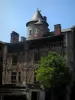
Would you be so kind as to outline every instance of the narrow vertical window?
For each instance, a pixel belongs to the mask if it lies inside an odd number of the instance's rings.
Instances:
[[[21,72],[18,72],[18,81],[20,84],[21,80]]]
[[[29,35],[33,32],[31,31],[33,30],[29,29]]]
[[[13,55],[12,58],[12,65],[18,64],[17,63],[17,59],[18,59],[17,55]]]
[[[36,72],[34,72],[34,83],[36,83]]]
[[[38,61],[38,53],[36,51],[34,54],[34,61]]]
[[[16,74],[16,72],[12,72],[11,75],[11,83],[16,83],[17,72]]]

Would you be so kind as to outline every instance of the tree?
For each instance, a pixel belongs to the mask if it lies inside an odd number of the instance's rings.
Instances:
[[[40,61],[39,62],[39,66],[36,70],[36,80],[39,81],[40,85],[44,87],[46,90],[47,88],[47,94],[48,100],[50,100],[50,98],[52,98],[52,100],[54,100],[54,97],[56,98],[55,99],[56,100],[57,97],[58,99],[59,100],[64,100],[64,99],[66,96],[65,87],[70,83],[71,79],[71,75],[69,67],[67,67],[66,61],[66,57],[55,52],[51,52],[47,57],[42,57]],[[49,94],[50,96],[50,91],[52,96],[50,97]],[[55,94],[55,96],[54,96],[53,94]]]
[[[47,57],[42,57],[40,61],[39,62],[39,67],[36,71],[36,80],[39,81],[42,86],[47,88],[56,87],[62,87],[62,85],[66,85],[65,86],[71,81],[71,76],[70,71],[68,66],[67,68],[66,61],[66,57],[63,56],[55,52],[51,52]]]

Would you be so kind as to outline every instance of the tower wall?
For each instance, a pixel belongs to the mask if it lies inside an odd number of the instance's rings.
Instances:
[[[47,35],[48,29],[48,27],[44,24],[40,25],[36,25],[36,24],[37,23],[34,22],[30,23],[27,27],[27,40],[35,39],[40,38],[42,38],[46,33]]]
[[[37,10],[34,14],[32,18],[29,22],[26,23],[27,29],[27,40],[29,40],[41,38],[46,35],[49,31],[48,27],[47,18],[46,16],[42,16],[42,15],[38,9]]]

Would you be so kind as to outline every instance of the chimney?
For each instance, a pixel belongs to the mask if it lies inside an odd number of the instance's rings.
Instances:
[[[54,33],[57,35],[61,34],[61,24],[58,24],[54,25]]]
[[[45,22],[47,22],[47,17],[45,16],[43,16]]]
[[[23,37],[22,35],[21,39],[21,43],[22,42],[26,41],[26,37]]]
[[[12,30],[11,37],[10,43],[11,41],[11,43],[15,43],[19,42],[19,34],[17,32],[13,31]]]

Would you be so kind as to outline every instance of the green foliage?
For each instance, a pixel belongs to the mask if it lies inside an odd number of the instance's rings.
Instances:
[[[46,57],[41,58],[40,62],[39,60],[39,67],[36,71],[36,77],[37,81],[39,81],[41,85],[43,85],[45,87],[50,87],[48,88],[53,87],[59,87],[63,85],[63,84],[67,84],[66,85],[70,82],[71,78],[71,76],[69,70],[69,69],[66,65],[66,57],[63,56],[55,52],[52,52]]]

